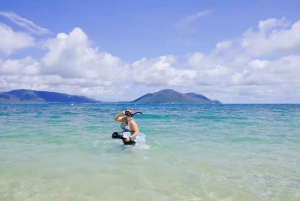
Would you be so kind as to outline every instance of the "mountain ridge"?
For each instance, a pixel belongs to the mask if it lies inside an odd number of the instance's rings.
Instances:
[[[185,93],[181,93],[176,91],[172,89],[164,89],[157,92],[144,94],[144,95],[132,101],[110,102],[104,102],[83,96],[76,95],[72,95],[61,93],[45,91],[30,90],[24,89],[18,89],[7,92],[0,92],[0,103],[23,103],[27,104],[36,103],[123,103],[146,104],[151,104],[155,103],[164,104],[221,104],[221,102],[217,100],[211,100],[202,94],[198,94],[193,92]]]
[[[30,90],[24,89],[15,89],[17,90],[12,90],[8,92],[1,92],[0,95],[0,103],[99,103],[102,101],[100,101],[83,96],[76,95],[72,95],[61,93],[45,91]]]

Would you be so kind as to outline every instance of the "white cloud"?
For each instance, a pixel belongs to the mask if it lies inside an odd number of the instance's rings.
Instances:
[[[216,44],[216,51],[218,52],[222,50],[227,49],[231,47],[233,42],[229,40],[227,41],[223,41]]]
[[[261,69],[266,67],[266,65],[270,62],[266,60],[254,60],[250,62],[249,61],[248,65],[253,68],[257,68]]]
[[[15,13],[11,12],[4,12],[0,11],[0,15],[1,15],[7,18],[16,24],[20,26],[25,28],[33,33],[38,34],[46,34],[50,33],[48,29],[40,27],[37,25],[33,23],[33,22],[21,17]]]
[[[242,40],[241,45],[246,52],[253,57],[258,56],[263,56],[283,54],[292,52],[300,49],[300,21],[295,22],[291,27],[288,23],[284,23],[284,19],[280,20],[272,19],[267,20],[259,22],[259,31],[257,32],[250,29],[244,33]]]
[[[116,79],[120,80],[122,78],[121,74],[127,75],[129,67],[126,63],[108,53],[98,51],[98,48],[94,48],[90,47],[91,43],[85,33],[79,28],[75,28],[69,35],[62,33],[58,34],[56,38],[50,39],[45,43],[45,47],[49,50],[41,60],[42,72],[44,74],[53,74],[58,75],[64,78],[77,78],[98,79],[100,78],[107,81],[111,81],[112,79]]]
[[[202,62],[205,56],[203,53],[199,52],[195,52],[190,58],[189,56],[188,63],[188,64],[194,68],[196,68],[196,69],[202,66],[203,68],[203,62]]]
[[[242,72],[236,72],[232,77],[234,84],[253,85],[270,86],[279,84],[284,86],[285,85],[300,85],[300,65],[299,67],[300,59],[300,55],[296,56],[289,56],[281,58],[277,60],[272,61],[262,60],[255,60],[250,62],[249,65],[244,67]]]
[[[16,60],[8,59],[1,63],[0,64],[0,74],[5,75],[12,75],[18,73],[18,74],[29,75],[36,75],[39,73],[38,64],[35,60],[28,56],[29,57],[23,58],[25,59]]]
[[[230,81],[228,78],[230,75],[231,71],[228,67],[220,65],[217,65],[213,67],[208,69],[204,69],[197,72],[197,76],[195,79],[198,86],[207,85],[223,86],[227,86],[230,85]]]
[[[0,53],[2,53],[6,55],[9,55],[20,49],[21,49],[33,46],[34,44],[34,38],[25,33],[19,32],[14,32],[11,28],[4,24],[1,24],[0,22]]]
[[[259,29],[257,32],[250,29],[240,38],[224,41],[217,44],[215,49],[208,55],[198,52],[191,55],[188,59],[188,63],[192,69],[197,70],[196,84],[209,94],[215,93],[215,96],[223,98],[229,102],[275,102],[300,102],[300,95],[294,94],[300,86],[300,54],[295,54],[300,47],[300,36],[299,21],[291,25],[283,20],[271,19],[259,22]],[[258,59],[262,56],[272,56],[271,59]],[[233,95],[235,94],[234,98],[227,97],[226,93]],[[197,89],[196,85],[190,87]],[[294,53],[294,55],[289,54]]]
[[[270,18],[270,19],[259,21],[258,28],[259,28],[259,32],[264,35],[268,34],[269,31],[273,29],[272,28],[285,26],[284,20],[286,19],[284,18],[283,18],[280,20],[279,20],[275,18]]]
[[[132,71],[133,71],[134,82],[138,84],[148,85],[165,86],[184,86],[192,84],[192,80],[196,75],[196,71],[192,70],[182,69],[177,69],[172,66],[172,64],[176,63],[176,59],[172,56],[161,56],[161,57],[149,60],[145,58],[133,63],[132,67],[133,67]]]
[[[199,12],[197,14],[193,15],[191,15],[180,21],[176,24],[176,27],[179,28],[183,28],[187,26],[189,25],[187,24],[189,24],[201,17],[208,15],[213,11],[210,10],[207,10]]]

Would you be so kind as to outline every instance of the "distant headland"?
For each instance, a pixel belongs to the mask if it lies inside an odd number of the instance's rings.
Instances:
[[[130,102],[135,103],[154,103],[173,104],[221,104],[221,102],[217,100],[211,100],[204,96],[205,95],[194,93],[181,93],[171,89],[166,89],[153,93],[148,93],[133,101]]]
[[[83,96],[71,95],[60,93],[44,91],[40,91],[21,89],[17,89],[19,90],[13,90],[8,92],[4,92],[0,93],[0,103],[29,103],[27,104],[34,103],[98,103],[102,102],[100,101]]]
[[[40,91],[23,89],[18,89],[7,92],[0,92],[0,103],[16,104],[19,103],[33,104],[44,103],[104,103],[104,102],[83,96],[72,95],[61,93],[44,91]],[[149,93],[142,96],[132,101],[120,102],[109,102],[112,103],[124,103],[147,104],[153,104],[157,103],[164,104],[221,104],[221,102],[217,100],[211,100],[201,94],[193,93],[181,93],[171,89],[166,89],[153,93]]]

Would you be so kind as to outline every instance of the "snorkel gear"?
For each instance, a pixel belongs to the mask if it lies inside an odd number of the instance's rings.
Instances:
[[[130,116],[132,117],[136,114],[144,114],[141,112],[136,112]]]
[[[134,115],[139,113],[140,114],[144,114],[141,112],[136,112],[133,114],[128,110],[126,110],[125,113],[126,116],[130,116],[133,117]]]
[[[112,134],[112,138],[122,139],[125,140],[126,138],[125,136],[124,138],[123,132],[115,132]]]
[[[112,138],[117,139],[122,139],[122,140],[125,146],[126,145],[130,145],[135,146],[135,142],[136,143],[133,139],[132,141],[132,138],[127,136],[127,135],[122,132],[115,132],[112,134]],[[124,141],[127,139],[125,138],[130,138],[130,141],[128,142]]]
[[[126,110],[125,113],[126,116],[131,116],[132,114],[130,111]]]
[[[128,109],[127,111],[126,109],[125,114],[127,116],[127,120],[125,124],[123,121],[121,125],[120,126],[122,130],[123,128],[123,131],[129,131],[129,122],[132,118],[134,115],[139,113],[140,114],[144,114],[141,112],[135,112],[133,115]]]

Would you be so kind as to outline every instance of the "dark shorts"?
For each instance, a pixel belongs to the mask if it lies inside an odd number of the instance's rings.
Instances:
[[[127,143],[124,139],[123,141],[124,145],[128,145],[135,146],[135,143],[137,143],[133,140],[132,140],[128,142]]]

